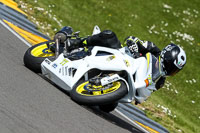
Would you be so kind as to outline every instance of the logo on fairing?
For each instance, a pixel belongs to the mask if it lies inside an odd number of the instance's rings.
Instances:
[[[110,83],[114,81],[116,81],[120,78],[119,77],[115,77],[107,80],[109,81],[107,82],[111,82]]]
[[[45,61],[49,66],[51,62],[47,59],[45,59]]]
[[[58,65],[55,63],[51,66],[54,68],[57,68]]]
[[[63,66],[70,61],[66,60],[68,59],[63,59],[63,60],[60,64]]]
[[[130,64],[128,60],[124,60],[125,65],[128,67],[130,66]]]
[[[113,56],[109,56],[106,60],[109,61],[114,60],[112,59],[116,59],[115,58],[114,54]]]

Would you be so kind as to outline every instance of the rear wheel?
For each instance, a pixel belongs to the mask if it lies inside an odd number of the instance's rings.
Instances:
[[[37,73],[40,73],[41,71],[41,63],[47,58],[51,60],[55,58],[55,54],[50,50],[48,48],[46,44],[48,42],[42,42],[44,43],[40,43],[33,46],[29,48],[26,52],[24,56],[24,63],[26,67]]]
[[[105,88],[105,86],[94,86],[96,85],[91,86],[89,82],[87,81],[80,83],[75,87],[74,87],[70,93],[72,99],[77,102],[84,105],[105,105],[115,103],[120,99],[128,93],[127,88],[124,82],[122,81],[117,81],[112,83],[109,88]],[[90,91],[92,87],[95,91]]]

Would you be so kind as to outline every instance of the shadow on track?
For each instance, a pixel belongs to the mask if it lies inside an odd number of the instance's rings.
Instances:
[[[111,122],[111,123],[116,125],[120,127],[133,133],[141,133],[141,131],[140,131],[132,125],[119,117],[112,113],[115,111],[113,111],[109,113],[104,112],[100,110],[97,106],[90,106],[92,107],[87,106],[83,106],[83,107],[91,112],[95,113],[97,115],[102,118],[103,118],[108,121]]]

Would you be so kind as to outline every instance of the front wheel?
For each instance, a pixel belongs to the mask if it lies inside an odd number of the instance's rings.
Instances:
[[[126,85],[123,81],[117,81],[113,82],[111,86],[106,88],[105,87],[100,85],[101,86],[90,85],[88,81],[84,81],[86,82],[79,83],[76,87],[74,87],[70,93],[72,100],[73,100],[80,104],[92,106],[95,105],[107,105],[113,103],[115,103],[127,94],[128,91]],[[92,87],[94,90],[95,91],[90,91],[91,89]]]
[[[42,42],[44,43],[40,43],[33,46],[29,48],[26,52],[24,56],[24,63],[26,67],[37,73],[40,73],[41,71],[41,64],[46,58],[50,59],[50,60],[55,58],[55,54],[50,50],[48,48],[46,44],[48,42]]]

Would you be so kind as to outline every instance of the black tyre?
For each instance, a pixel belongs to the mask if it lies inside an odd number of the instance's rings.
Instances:
[[[40,43],[33,46],[29,48],[26,52],[24,56],[24,63],[26,67],[33,71],[37,73],[40,73],[41,71],[41,63],[47,58],[51,60],[55,58],[55,54],[50,50],[48,48],[46,44],[48,42],[42,42],[44,43]]]
[[[112,104],[101,105],[100,104],[99,109],[103,111],[108,113],[112,111],[117,107],[118,103],[110,103]]]
[[[124,82],[123,81],[119,81],[113,82],[113,87],[110,88],[105,90],[106,91],[96,91],[92,93],[90,93],[83,88],[87,85],[88,85],[88,81],[84,82],[79,83],[76,87],[74,87],[70,93],[72,100],[73,100],[80,104],[93,106],[94,105],[104,105],[114,103],[118,101],[120,99],[127,94],[128,91],[126,86]],[[103,86],[97,86],[98,88]]]

